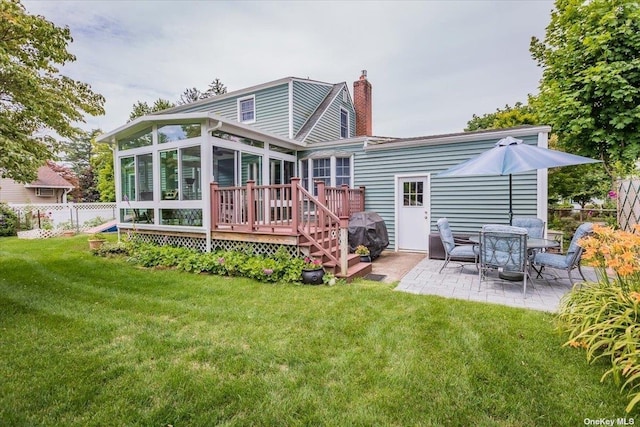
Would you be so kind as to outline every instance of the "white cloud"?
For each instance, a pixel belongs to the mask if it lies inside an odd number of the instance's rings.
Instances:
[[[64,67],[64,72],[89,84],[106,98],[106,116],[87,119],[86,128],[100,127],[107,132],[125,123],[134,103],[141,100],[152,103],[159,97],[176,101],[187,86],[205,89],[214,78],[220,78],[230,91],[288,76],[305,77],[328,82],[355,81],[365,68],[373,87],[373,126],[375,134],[406,137],[461,131],[473,114],[483,114],[527,98],[527,94],[536,92],[541,72],[527,50],[531,36],[543,37],[553,4],[551,0],[537,1],[309,2],[112,1],[24,1],[29,13],[39,13],[60,26],[69,26],[74,40],[70,48],[78,60]]]

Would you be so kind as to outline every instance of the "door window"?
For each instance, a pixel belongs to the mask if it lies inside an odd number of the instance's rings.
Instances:
[[[422,181],[408,181],[403,184],[403,206],[423,206],[424,192],[424,185]]]

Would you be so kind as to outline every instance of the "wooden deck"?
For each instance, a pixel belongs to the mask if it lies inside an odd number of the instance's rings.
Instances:
[[[221,187],[216,183],[211,183],[211,228],[212,238],[264,243],[296,244],[304,253],[321,260],[326,270],[346,279],[368,274],[371,270],[371,263],[360,263],[358,256],[349,253],[348,242],[348,221],[351,213],[364,211],[365,188],[352,189],[345,185],[340,188],[325,187],[324,182],[317,182],[317,198],[301,186],[299,178],[293,178],[290,184],[265,186],[257,186],[250,180],[245,187]]]

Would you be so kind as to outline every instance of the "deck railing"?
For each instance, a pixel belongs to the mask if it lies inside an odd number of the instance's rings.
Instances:
[[[348,247],[348,220],[351,213],[364,211],[364,187],[352,189],[345,185],[338,188],[325,186],[324,182],[317,182],[318,197],[313,195],[301,186],[299,178],[292,178],[290,184],[262,186],[256,186],[253,181],[248,181],[245,187],[221,187],[216,183],[211,183],[211,230],[290,235],[304,235],[310,243],[328,259],[341,266],[341,271],[346,274]]]

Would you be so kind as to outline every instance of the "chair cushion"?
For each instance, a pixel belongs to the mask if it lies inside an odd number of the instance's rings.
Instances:
[[[507,271],[524,271],[526,263],[527,252],[526,251],[526,230],[521,228],[501,225],[485,225],[481,234],[480,253],[480,264],[482,268],[501,268]]]
[[[477,253],[475,249],[475,245],[459,245],[461,246],[457,246],[452,250],[450,252],[450,257],[454,257],[475,258]]]
[[[543,220],[536,217],[513,217],[512,224],[514,226],[521,227],[527,229],[529,238],[543,238],[544,236],[545,223]]]
[[[569,258],[565,255],[554,254],[546,252],[535,253],[534,263],[537,264],[560,269],[565,269],[569,268]]]
[[[442,242],[446,253],[451,253],[455,246],[455,241],[447,218],[440,218],[437,222],[437,227],[439,231]]]
[[[582,223],[577,229],[572,239],[567,252],[567,256],[570,256],[577,251],[579,246],[578,244],[579,240],[587,234],[593,231],[593,223]]]

